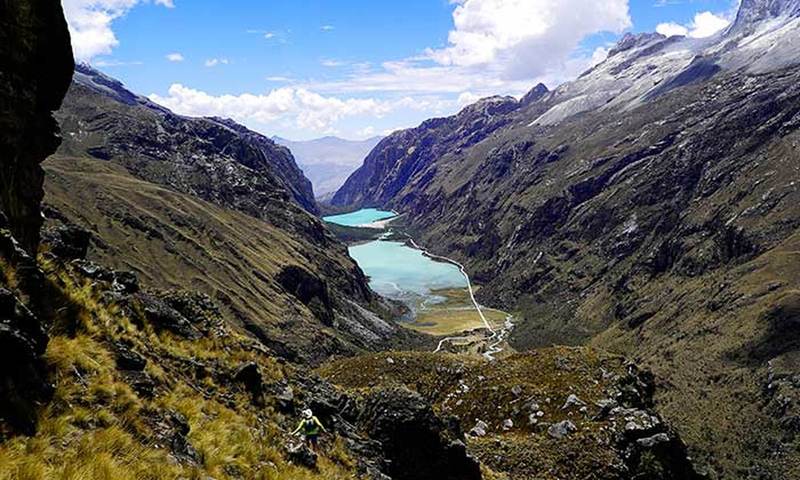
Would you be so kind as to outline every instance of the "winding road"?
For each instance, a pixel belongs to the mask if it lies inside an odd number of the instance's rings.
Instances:
[[[426,256],[433,259],[437,259],[451,264],[457,266],[465,279],[472,304],[482,320],[484,327],[491,335],[486,341],[487,347],[483,355],[487,360],[494,360],[494,356],[503,351],[502,344],[506,341],[514,326],[513,321],[513,316],[507,312],[501,310],[493,309],[506,315],[505,321],[503,327],[499,329],[494,328],[486,318],[483,313],[481,305],[477,301],[474,294],[474,290],[469,276],[464,266],[459,262],[450,258],[434,254],[430,252],[416,243],[412,237],[407,238],[412,247],[420,251]],[[441,351],[446,343],[455,341],[472,339],[470,336],[462,336],[458,337],[447,337],[441,340],[433,353],[437,353]]]

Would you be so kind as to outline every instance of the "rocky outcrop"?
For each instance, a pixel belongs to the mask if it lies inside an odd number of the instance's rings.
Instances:
[[[364,406],[359,418],[359,423],[373,440],[380,442],[382,452],[387,464],[385,473],[395,480],[411,480],[423,478],[450,480],[478,480],[482,478],[479,463],[467,454],[463,436],[455,424],[448,425],[435,415],[431,407],[419,394],[403,389],[391,389],[377,392],[366,397]]]
[[[428,401],[445,422],[446,443],[458,451],[462,445],[488,468],[513,480],[536,478],[546,471],[555,478],[572,479],[701,479],[692,463],[686,446],[676,431],[653,410],[655,388],[652,375],[615,356],[583,348],[554,348],[506,357],[491,363],[465,357],[397,352],[337,361],[321,370],[328,380],[355,391],[368,390],[359,421],[374,439],[382,439],[382,446],[392,445],[399,452],[386,454],[388,458],[405,458],[397,464],[437,465],[416,450],[415,442],[442,457],[448,456],[434,442],[426,444],[425,435],[417,434],[413,441],[405,440],[404,432],[414,431],[403,423],[415,417],[417,426],[435,424],[426,410]],[[470,467],[461,461],[464,470],[459,478],[470,478]],[[460,435],[460,425],[472,426],[466,438]],[[423,476],[410,478],[440,478],[432,472],[430,477]],[[436,431],[426,426],[425,432]]]
[[[800,15],[800,4],[794,0],[742,0],[738,13],[729,33],[741,33],[749,29],[752,29],[757,22],[783,16],[791,17]]]
[[[85,64],[76,66],[75,77],[57,117],[64,131],[69,133],[59,152],[71,155],[88,156],[119,163],[136,176],[263,219],[269,219],[278,215],[275,205],[282,202],[293,202],[314,215],[318,212],[311,185],[297,165],[290,151],[267,138],[228,119],[216,118],[191,118],[177,115],[167,109],[129,91],[118,81]]]
[[[58,109],[69,85],[73,64],[69,35],[61,7],[58,1],[42,0],[10,0],[0,5],[0,101],[0,129],[3,133],[0,143],[0,208],[9,223],[2,228],[9,228],[14,236],[28,252],[35,255],[42,221],[40,203],[43,196],[42,186],[44,175],[39,164],[59,146],[58,129],[51,112]]]
[[[48,313],[48,299],[44,278],[35,261],[38,248],[42,218],[40,207],[44,174],[40,164],[59,144],[58,129],[51,112],[59,107],[72,75],[73,62],[66,22],[59,2],[46,0],[12,0],[0,3],[0,132],[0,202],[0,308],[0,424],[12,427],[0,429],[0,440],[6,432],[34,433],[36,426],[36,405],[48,399],[52,392],[41,357],[48,343],[42,317]]]

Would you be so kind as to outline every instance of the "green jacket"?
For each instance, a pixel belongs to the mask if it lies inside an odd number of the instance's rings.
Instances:
[[[309,419],[302,419],[299,423],[297,427],[291,434],[296,434],[302,430],[303,434],[309,436],[314,436],[319,435],[320,431],[327,432],[324,427],[316,416],[313,416]]]

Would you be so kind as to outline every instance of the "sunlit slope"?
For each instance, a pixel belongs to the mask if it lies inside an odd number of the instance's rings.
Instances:
[[[145,286],[164,288],[190,288],[209,294],[223,309],[228,320],[252,332],[279,353],[288,357],[318,360],[331,354],[398,344],[407,340],[403,330],[368,311],[385,312],[387,308],[368,289],[364,275],[347,255],[345,247],[332,239],[322,229],[320,241],[313,243],[287,229],[133,177],[121,166],[99,160],[53,157],[47,161],[46,203],[52,219],[62,218],[91,230],[94,235],[89,257],[104,265],[136,272]],[[299,283],[309,284],[309,291],[299,293]],[[309,228],[317,228],[316,221],[308,217]],[[297,209],[296,215],[309,216]]]

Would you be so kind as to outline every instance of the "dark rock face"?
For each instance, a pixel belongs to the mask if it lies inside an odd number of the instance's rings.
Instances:
[[[12,268],[18,280],[0,291],[0,420],[11,427],[10,431],[33,434],[36,427],[35,404],[49,399],[52,392],[41,358],[48,341],[40,316],[48,299],[40,297],[44,294],[44,281],[34,259],[38,248],[42,218],[40,207],[44,174],[39,164],[59,146],[58,127],[52,117],[52,111],[58,108],[69,84],[72,73],[73,61],[66,22],[59,2],[46,0],[11,0],[0,3],[0,132],[0,247],[0,257],[4,262],[3,274],[7,276]],[[30,298],[29,305],[24,304],[20,298]]]
[[[36,421],[35,405],[48,399],[52,393],[52,386],[48,383],[41,357],[46,347],[48,338],[39,321],[15,296],[10,290],[0,289],[0,420],[5,420],[13,430],[30,435],[35,433]]]
[[[459,151],[478,143],[509,123],[508,114],[525,105],[511,97],[490,97],[465,108],[454,117],[432,119],[425,122],[417,128],[396,132],[380,142],[366,158],[363,166],[353,173],[331,199],[331,204],[337,206],[363,207],[385,205],[416,177],[420,188],[424,189],[437,171],[432,165],[433,160],[450,151]],[[525,104],[533,103],[545,93],[537,86],[526,99]]]
[[[396,389],[377,392],[367,397],[359,421],[371,439],[380,441],[383,454],[388,461],[386,472],[390,477],[399,480],[410,480],[424,478],[454,480],[478,480],[482,478],[478,463],[467,454],[461,431],[449,431],[445,423],[434,414],[432,408],[419,394],[403,389]]]
[[[0,143],[0,206],[8,221],[8,228],[28,252],[35,254],[41,225],[40,203],[43,195],[42,185],[44,176],[40,163],[58,147],[57,127],[51,113],[59,108],[72,74],[73,62],[68,31],[59,2],[46,0],[12,0],[0,3],[0,129],[3,133]]]
[[[257,364],[253,362],[248,362],[238,368],[233,377],[234,382],[242,385],[247,392],[251,395],[253,403],[257,405],[263,404],[263,399],[264,389],[263,378]]]
[[[144,314],[148,321],[154,325],[157,329],[162,329],[167,330],[186,339],[199,339],[202,335],[192,324],[188,319],[161,298],[149,294],[144,293],[136,295],[137,300],[141,303]]]
[[[301,267],[294,266],[290,266],[281,270],[276,279],[281,286],[289,293],[294,296],[310,309],[314,313],[316,317],[326,325],[331,325],[334,317],[333,304],[329,294],[329,290],[327,284],[316,276],[310,273]]]
[[[73,225],[67,225],[58,227],[51,229],[45,230],[43,234],[43,240],[50,248],[50,252],[54,255],[60,258],[69,260],[86,258],[91,239],[91,232]]]
[[[62,146],[61,152],[76,155],[85,155],[122,164],[136,176],[263,219],[269,219],[277,214],[271,207],[278,201],[291,201],[314,215],[318,212],[310,181],[305,177],[287,148],[277,145],[271,140],[228,119],[212,118],[191,118],[180,116],[129,91],[118,81],[86,65],[78,65],[72,85],[57,116],[63,130],[71,133]]]

